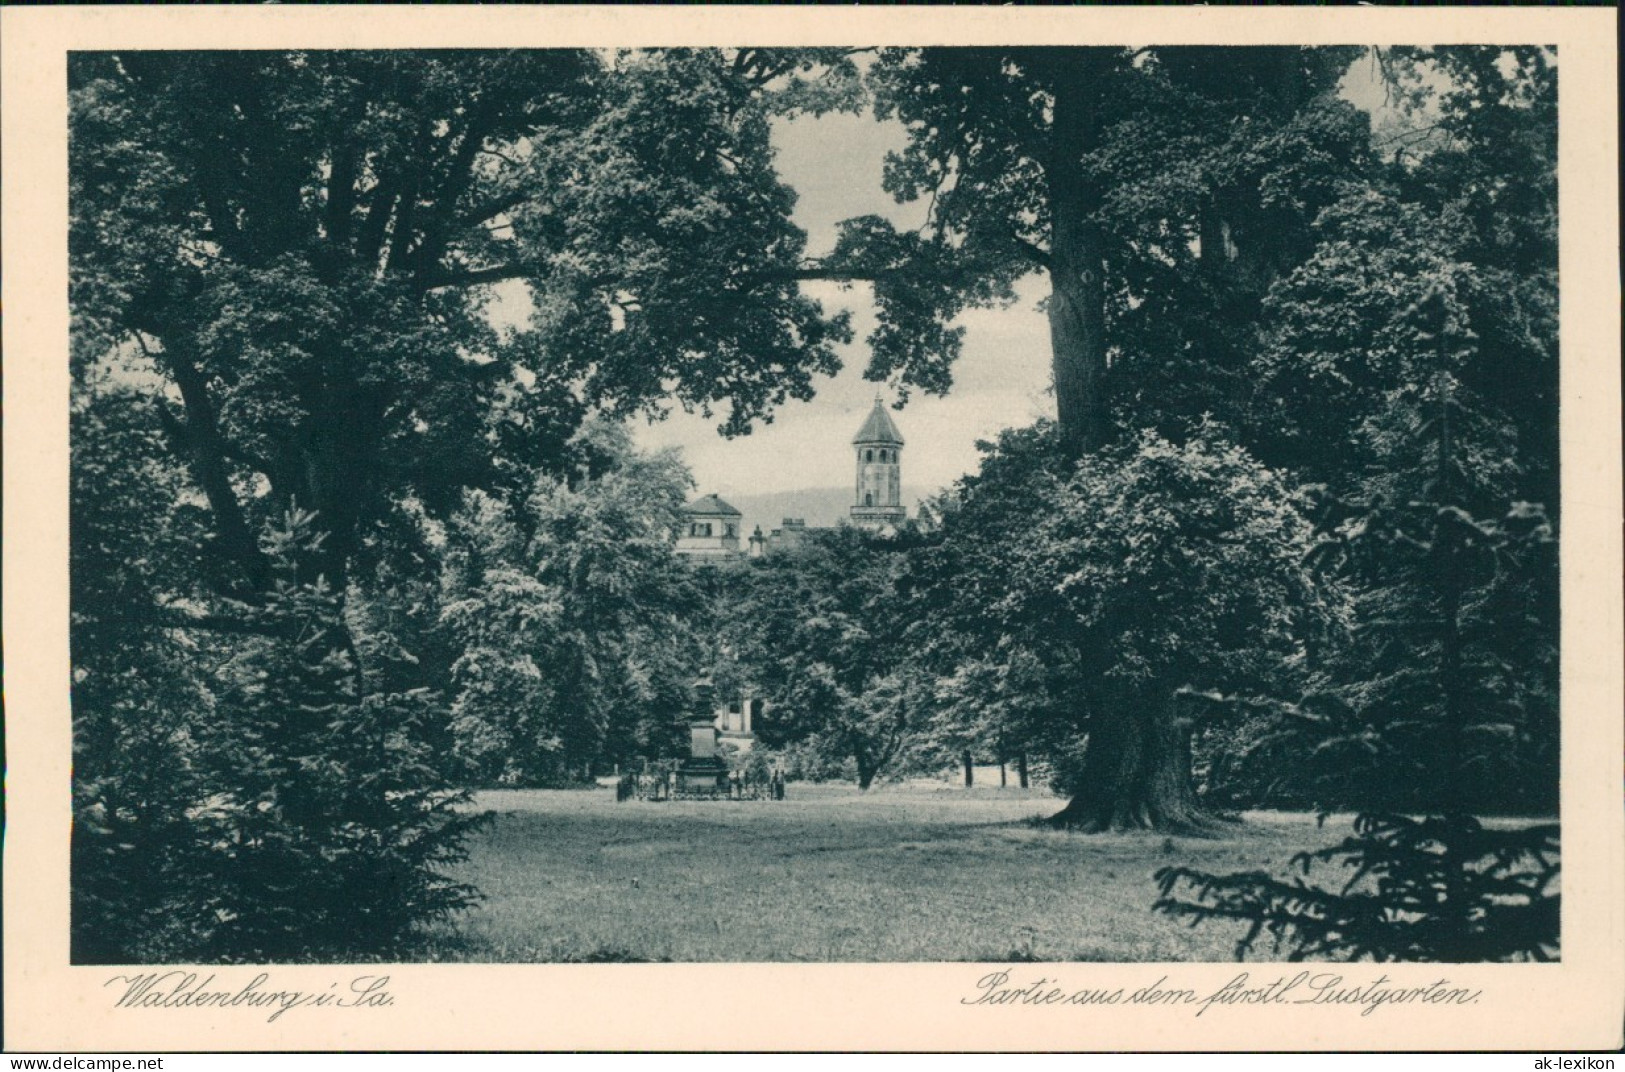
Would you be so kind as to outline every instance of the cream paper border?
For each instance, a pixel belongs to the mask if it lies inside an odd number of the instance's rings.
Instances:
[[[7,8],[0,12],[3,104],[5,447],[4,637],[8,656],[7,825],[4,845],[5,1039],[8,1050],[515,1049],[915,1049],[948,1050],[1613,1048],[1620,1045],[1625,1003],[1625,830],[1621,807],[1622,689],[1620,391],[1615,12],[1610,9],[1136,8],[1048,9],[259,7]],[[729,44],[969,44],[987,41],[1034,43],[1556,43],[1560,51],[1563,559],[1563,962],[1553,965],[1335,967],[1353,983],[1386,974],[1396,985],[1424,985],[1442,977],[1484,992],[1478,1004],[1460,1007],[1388,1006],[1362,1018],[1357,1009],[1319,1006],[1214,1008],[1204,1015],[1147,1006],[962,1006],[986,968],[974,965],[815,965],[389,966],[389,1008],[295,1010],[272,1024],[256,1009],[114,1009],[109,968],[68,966],[68,863],[70,748],[67,579],[67,395],[65,51],[75,48],[301,48]],[[1159,978],[1208,993],[1242,970],[1238,965],[1013,965],[1011,985],[1051,978],[1066,989],[1138,987]],[[319,990],[376,968],[271,967],[271,987]],[[246,984],[253,969],[213,969],[223,983]],[[1257,983],[1280,974],[1273,966],[1247,965]]]

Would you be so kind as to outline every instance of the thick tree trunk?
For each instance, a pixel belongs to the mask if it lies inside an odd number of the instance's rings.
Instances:
[[[224,442],[217,425],[217,413],[204,376],[180,344],[173,341],[181,333],[175,332],[166,337],[166,352],[173,377],[180,391],[186,414],[185,436],[193,475],[207,497],[219,546],[225,557],[234,562],[242,569],[249,585],[257,590],[265,588],[269,580],[268,564],[248,524],[234,490],[226,464]]]
[[[1059,433],[1065,450],[1075,457],[1101,446],[1107,437],[1106,372],[1107,368],[1104,308],[1104,238],[1095,217],[1101,194],[1083,173],[1082,158],[1095,148],[1098,137],[1096,116],[1101,72],[1107,49],[1066,49],[1057,56],[1054,67],[1054,104],[1049,158],[1044,164],[1052,220],[1049,271],[1052,288],[1048,309]]]
[[[861,791],[866,791],[870,788],[877,772],[877,768],[869,759],[864,749],[860,746],[854,745],[853,750],[857,771],[858,786]]]
[[[1198,804],[1191,784],[1189,726],[1176,716],[1172,691],[1159,697],[1127,698],[1090,733],[1079,787],[1065,808],[1051,819],[1055,825],[1091,832],[1144,829],[1186,834],[1201,834],[1210,831],[1213,821]]]
[[[858,771],[858,788],[862,791],[867,791],[871,786],[874,778],[875,772],[864,765],[860,763]]]
[[[1019,752],[1017,759],[1018,783],[1020,788],[1025,789],[1029,789],[1029,776],[1026,751]]]
[[[973,765],[973,757],[969,751],[964,751],[961,756],[964,773],[964,785],[967,789],[973,787],[974,778]]]
[[[1211,194],[1202,204],[1199,217],[1199,243],[1198,266],[1211,282],[1222,278],[1229,264],[1230,252],[1227,225],[1218,204],[1218,194]]]

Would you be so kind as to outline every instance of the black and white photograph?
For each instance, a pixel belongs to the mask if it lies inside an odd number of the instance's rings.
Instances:
[[[700,46],[75,48],[67,53],[67,612],[72,724],[66,963],[113,980],[104,1005],[162,1005],[180,983],[148,968],[198,964],[193,1005],[241,965],[293,969],[433,965],[953,965],[960,1006],[1025,1004],[1064,965],[1160,965],[1134,1000],[1193,1009],[1232,1003],[1442,1007],[1479,1001],[1449,966],[1565,963],[1587,938],[1566,927],[1564,749],[1576,717],[1565,676],[1567,420],[1558,138],[1567,54],[1555,40],[1336,44],[1312,43],[710,44]],[[1231,990],[1180,982],[1178,965],[1230,964]],[[1059,1002],[1118,1004],[1078,983]]]

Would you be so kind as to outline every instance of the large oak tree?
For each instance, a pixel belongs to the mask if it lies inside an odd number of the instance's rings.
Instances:
[[[871,278],[879,311],[870,374],[935,391],[948,390],[959,340],[951,318],[969,306],[1006,300],[1016,279],[1037,271],[1049,284],[1047,310],[1062,468],[1149,426],[1178,437],[1209,412],[1229,424],[1247,417],[1246,355],[1256,339],[1262,299],[1273,281],[1312,247],[1309,224],[1370,161],[1365,117],[1328,94],[1352,56],[1347,50],[1286,47],[1220,49],[1098,47],[891,50],[883,53],[871,73],[879,113],[904,122],[910,141],[888,164],[887,187],[902,200],[930,199],[928,226],[919,234],[899,234],[874,217],[850,221],[824,271],[835,278]],[[1094,713],[1083,782],[1118,795],[1115,802],[1077,802],[1063,822],[1177,824],[1191,807],[1173,788],[1188,783],[1186,752],[1170,728],[1166,697],[1154,700],[1155,717],[1137,700]]]

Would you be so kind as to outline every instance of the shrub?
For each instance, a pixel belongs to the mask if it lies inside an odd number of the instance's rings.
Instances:
[[[1259,871],[1219,877],[1183,867],[1163,868],[1156,874],[1160,895],[1153,910],[1198,924],[1213,919],[1245,920],[1249,927],[1235,948],[1238,960],[1247,955],[1266,932],[1289,959],[1404,961],[1547,961],[1557,957],[1559,940],[1558,827],[1552,824],[1515,829],[1486,828],[1470,816],[1416,819],[1391,815],[1362,815],[1356,820],[1354,836],[1326,849],[1297,855],[1292,862],[1307,876],[1315,863],[1337,861],[1354,872],[1340,891],[1310,885],[1303,877],[1283,882]],[[1180,900],[1174,893],[1180,886],[1191,890],[1195,900]]]
[[[476,901],[477,891],[444,877],[443,868],[464,858],[463,839],[484,817],[461,810],[469,793],[445,786],[429,743],[440,708],[439,697],[425,688],[398,692],[368,690],[342,601],[319,579],[308,584],[295,579],[290,552],[305,538],[311,516],[292,512],[270,541],[280,575],[258,616],[269,632],[244,649],[221,696],[221,718],[207,745],[221,791],[208,816],[221,923],[211,953],[222,958],[316,959],[389,949],[426,923],[442,919]]]

